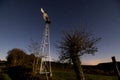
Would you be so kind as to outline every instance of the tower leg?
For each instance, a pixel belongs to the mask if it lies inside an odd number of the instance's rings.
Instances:
[[[53,80],[52,77],[52,72],[50,72],[49,76],[49,80]]]

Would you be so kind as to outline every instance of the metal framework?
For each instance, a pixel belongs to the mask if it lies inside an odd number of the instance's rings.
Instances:
[[[45,29],[42,41],[41,48],[39,55],[37,58],[35,66],[36,66],[35,69],[35,73],[44,74],[46,75],[46,79],[48,80],[52,80],[50,78],[52,77],[51,64],[50,60],[51,62],[50,52],[50,38],[49,25],[51,22],[49,18],[47,13],[42,9],[44,8],[41,8],[41,11],[43,15],[43,19],[45,20]]]

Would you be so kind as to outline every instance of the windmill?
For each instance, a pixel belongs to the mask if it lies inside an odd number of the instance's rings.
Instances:
[[[41,11],[43,15],[43,18],[45,22],[45,31],[44,32],[42,41],[41,46],[40,52],[38,57],[37,58],[35,67],[36,69],[35,68],[35,73],[40,74],[40,75],[45,74],[46,75],[46,79],[48,80],[52,80],[52,77],[51,64],[50,49],[50,37],[49,26],[51,22],[49,18],[47,13],[42,9],[44,8],[41,8]]]

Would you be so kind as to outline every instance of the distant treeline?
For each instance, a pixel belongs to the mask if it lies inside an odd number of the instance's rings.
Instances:
[[[112,62],[107,62],[109,63],[100,63],[97,65],[92,66],[84,65],[83,66],[84,72],[86,73],[95,74],[108,75],[108,76],[115,75],[114,70],[114,66]],[[117,62],[118,66],[119,70],[120,68],[120,62]]]

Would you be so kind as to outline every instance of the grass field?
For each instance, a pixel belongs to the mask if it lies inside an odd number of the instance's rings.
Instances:
[[[70,68],[64,67],[62,70],[62,66],[57,66],[57,68],[53,68],[52,71],[53,69],[53,80],[77,80],[76,77],[76,76],[72,68],[68,69]],[[96,74],[98,75],[89,74],[85,74],[85,79],[88,80],[118,80],[116,76],[110,76],[100,75]],[[12,78],[8,73],[4,73],[4,71],[0,73],[0,80],[12,80]],[[19,77],[20,77],[19,74],[16,73],[17,71],[19,73],[19,70],[21,73],[21,68],[20,71],[18,66],[17,69],[15,67],[14,69],[12,68],[13,69],[12,72],[14,71],[15,74],[14,75],[18,74],[16,75]],[[33,77],[32,79],[31,79],[31,74],[29,79],[25,79],[26,80],[38,80]],[[40,79],[41,77],[42,79],[39,80],[45,80],[44,77],[47,77],[44,75],[45,76],[40,76],[39,74]],[[23,79],[19,79],[19,80],[23,80]]]
[[[53,80],[77,80],[74,72],[72,71],[53,71]],[[108,76],[100,75],[86,74],[85,75],[86,80],[118,80],[117,77],[113,76]]]
[[[86,80],[118,80],[117,77],[113,76],[110,76],[98,75],[86,74]]]
[[[76,77],[76,76],[73,70],[67,70],[69,71],[64,70],[66,71],[62,70],[54,70],[53,73],[53,80],[77,80]],[[85,74],[85,76],[86,80],[118,80],[116,76],[111,76],[97,75],[89,74]],[[11,79],[10,79],[9,75],[3,73],[2,78],[2,80],[13,80]],[[35,79],[30,79],[31,80],[37,80]],[[39,79],[42,80],[46,80],[44,79]],[[42,77],[42,76],[41,75],[41,77]],[[1,79],[0,78],[0,80],[1,80]],[[28,79],[28,80],[29,80],[29,79]]]

